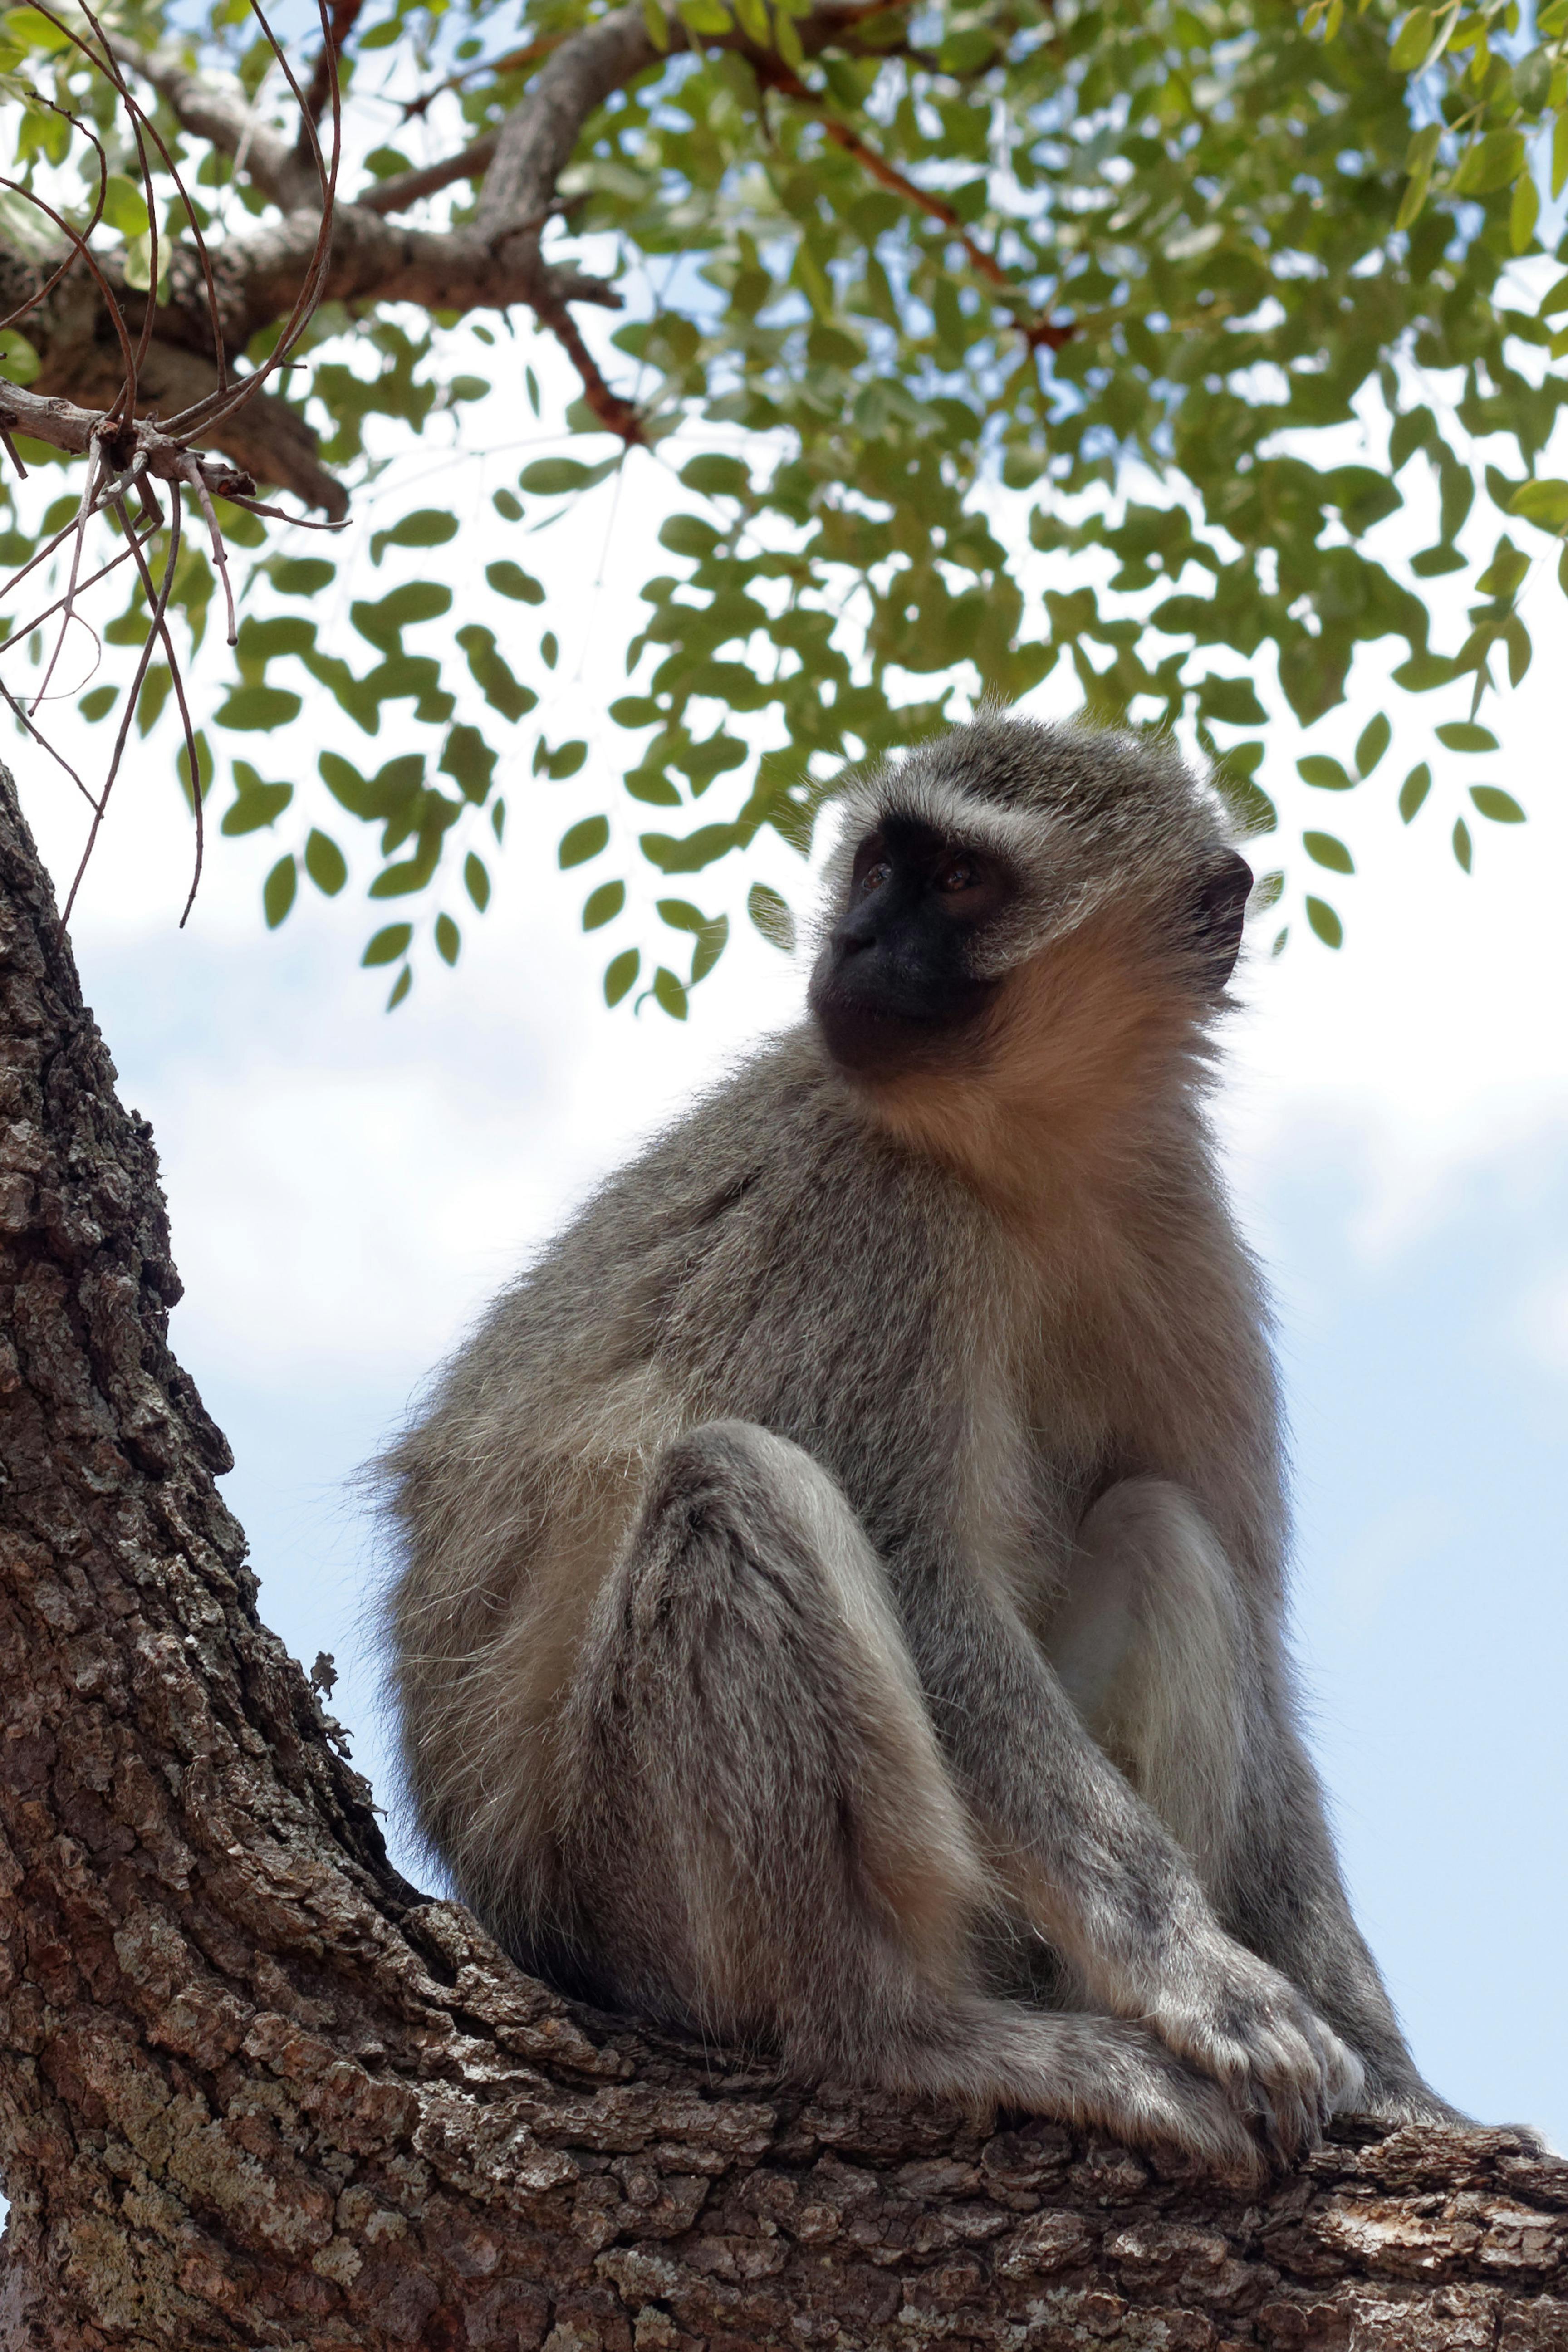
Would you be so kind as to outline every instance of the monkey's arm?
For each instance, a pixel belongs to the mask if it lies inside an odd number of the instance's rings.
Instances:
[[[1115,2015],[1147,2019],[1172,2049],[1217,2079],[1243,2103],[1273,2116],[1287,2145],[1310,2137],[1333,2106],[1349,2103],[1360,2084],[1360,2064],[1289,1981],[1224,1932],[1181,1848],[1088,1732],[1060,1681],[1006,1602],[952,1570],[936,1603],[910,1614],[917,1663],[942,1744],[996,1868],[1035,1925],[1071,1966],[1087,1998]]]

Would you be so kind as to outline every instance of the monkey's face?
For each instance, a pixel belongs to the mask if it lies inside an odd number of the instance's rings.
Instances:
[[[976,963],[981,945],[1019,895],[1019,878],[995,849],[970,845],[910,814],[889,814],[858,844],[851,869],[847,907],[825,941],[810,982],[810,1004],[831,1054],[847,1069],[887,1076],[943,1059],[979,1023],[999,982]]]

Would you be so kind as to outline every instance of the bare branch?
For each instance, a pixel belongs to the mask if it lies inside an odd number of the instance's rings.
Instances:
[[[246,174],[264,195],[285,211],[310,203],[318,194],[317,174],[308,157],[302,161],[281,134],[258,119],[238,82],[192,69],[174,48],[146,51],[118,33],[109,36],[109,47],[118,61],[141,76],[166,100],[182,128],[232,157],[244,149]]]
[[[237,625],[235,601],[222,532],[198,460],[190,456],[186,463],[184,478],[195,490],[208,526],[213,560],[224,590],[226,612],[226,643],[232,647],[237,643]]]
[[[499,133],[493,130],[456,153],[435,163],[391,176],[362,193],[356,201],[361,208],[382,215],[399,211],[458,181],[481,177],[494,156]]]
[[[0,379],[0,425],[72,455],[86,455],[97,437],[111,462],[122,472],[145,472],[173,484],[192,479],[188,467],[198,466],[208,493],[221,497],[255,496],[255,480],[233,466],[195,457],[187,446],[146,419],[121,423],[117,428],[107,430],[102,412],[84,408],[58,394],[38,394],[31,390]]]
[[[336,76],[336,60],[361,12],[363,0],[332,0],[322,47],[317,57],[305,95],[300,129],[295,152],[300,164],[308,165],[311,161],[311,147],[306,124],[317,124],[331,96]]]

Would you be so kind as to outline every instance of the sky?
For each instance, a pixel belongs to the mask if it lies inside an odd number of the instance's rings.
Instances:
[[[1348,933],[1338,955],[1299,935],[1278,962],[1249,950],[1218,1110],[1237,1213],[1270,1273],[1293,1440],[1298,1518],[1295,1620],[1305,1704],[1355,1904],[1429,2079],[1479,2118],[1529,2121],[1568,2147],[1568,2051],[1560,2020],[1568,1898],[1562,1828],[1567,1794],[1568,1016],[1562,880],[1568,868],[1561,678],[1568,653],[1568,606],[1548,579],[1532,606],[1535,667],[1494,718],[1506,748],[1485,770],[1527,805],[1525,828],[1479,826],[1475,877],[1458,871],[1438,796],[1407,832],[1393,812],[1394,785],[1453,709],[1389,704],[1396,742],[1339,828],[1353,842],[1359,874],[1334,891]],[[279,934],[263,932],[257,897],[277,841],[215,842],[194,916],[182,932],[190,828],[165,748],[135,746],[72,925],[84,982],[132,1104],[153,1123],[186,1290],[172,1336],[237,1456],[225,1492],[249,1533],[266,1616],[306,1665],[325,1649],[342,1675],[332,1701],[382,1798],[403,1866],[432,1883],[398,1827],[367,1612],[379,1566],[375,1532],[356,1478],[491,1293],[596,1181],[754,1039],[796,1016],[803,974],[744,925],[683,1026],[599,1001],[603,947],[578,929],[583,877],[555,872],[553,842],[573,816],[614,804],[616,731],[596,714],[624,688],[620,648],[672,485],[669,469],[647,462],[525,553],[551,596],[523,625],[561,637],[547,731],[590,738],[589,766],[568,785],[531,777],[531,722],[504,779],[512,817],[490,914],[468,924],[458,970],[424,969],[408,1004],[384,1014],[384,979],[358,971],[368,863],[331,905],[309,892]],[[79,803],[34,750],[6,748],[47,860],[68,877],[80,844]],[[488,488],[515,477],[521,447],[495,394],[486,458],[468,469],[463,564],[488,560]],[[289,743],[262,747],[265,774],[342,735],[339,713],[311,705]],[[1312,746],[1344,756],[1378,702],[1374,683],[1313,732]],[[1323,818],[1280,750],[1262,774],[1290,825]],[[59,746],[92,772],[108,745],[56,705]],[[775,843],[754,872],[804,904],[810,880]],[[1067,707],[1053,679],[1027,707]]]

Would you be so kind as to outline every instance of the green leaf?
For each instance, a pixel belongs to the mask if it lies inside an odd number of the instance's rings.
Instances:
[[[685,839],[655,833],[643,834],[639,844],[646,857],[660,871],[667,874],[689,873],[700,870],[739,845],[740,832],[735,824],[715,824],[700,827]]]
[[[1321,789],[1342,791],[1352,789],[1355,781],[1337,760],[1326,755],[1315,754],[1298,759],[1297,763],[1298,772],[1308,784]]]
[[[729,939],[729,921],[726,916],[721,915],[703,925],[694,950],[689,985],[696,986],[711,971],[724,950]]]
[[[409,922],[400,922],[384,927],[372,937],[362,955],[362,966],[375,967],[392,962],[405,953],[412,940],[413,928]]]
[[[669,44],[669,28],[660,0],[643,0],[644,21],[650,40],[656,48],[661,52],[668,50]]]
[[[319,593],[335,578],[336,567],[331,562],[318,558],[273,558],[267,567],[274,587],[281,593],[295,596],[309,597]]]
[[[122,173],[110,172],[106,180],[102,218],[107,225],[129,239],[145,236],[149,229],[150,218],[143,187]]]
[[[0,372],[8,381],[22,386],[30,385],[41,371],[42,362],[39,352],[25,336],[14,328],[0,329]]]
[[[228,836],[240,835],[272,824],[292,800],[294,786],[286,782],[265,782],[247,762],[237,761],[232,764],[237,797],[221,821],[220,832]]]
[[[1400,815],[1406,824],[1411,823],[1429,793],[1432,780],[1429,764],[1422,762],[1410,771],[1401,787],[1397,803]]]
[[[1370,721],[1359,739],[1355,750],[1355,760],[1358,775],[1363,780],[1373,772],[1387,750],[1392,738],[1392,727],[1385,716],[1380,713]]]
[[[750,495],[752,486],[750,468],[738,457],[714,453],[706,453],[692,458],[681,468],[679,478],[685,487],[703,496],[744,499]]]
[[[1416,7],[1405,17],[1390,52],[1390,63],[1395,71],[1409,73],[1423,63],[1432,44],[1436,24],[1436,11],[1427,7]]]
[[[286,918],[294,904],[297,893],[297,864],[292,855],[281,858],[269,871],[263,885],[262,899],[265,920],[268,929],[277,929]]]
[[[561,840],[558,851],[558,862],[561,868],[565,869],[577,866],[599,855],[607,845],[609,837],[609,821],[602,814],[582,820],[569,828]]]
[[[313,828],[309,835],[304,853],[304,862],[307,872],[319,889],[328,896],[334,896],[342,890],[348,877],[346,860],[337,844],[321,830]]]
[[[1464,156],[1451,182],[1455,194],[1476,196],[1489,194],[1510,184],[1526,167],[1526,150],[1522,134],[1514,131],[1492,131],[1480,135]]]
[[[681,514],[668,518],[658,531],[658,543],[676,554],[696,560],[708,557],[721,542],[721,534],[716,528],[694,516]]]
[[[255,683],[236,688],[215,713],[216,723],[235,730],[269,731],[290,722],[298,716],[303,705],[300,694]]]
[[[1450,750],[1464,753],[1484,753],[1500,749],[1498,739],[1487,729],[1472,722],[1447,722],[1437,726],[1435,730],[1438,740]]]
[[[624,882],[615,881],[601,885],[592,892],[584,904],[582,919],[582,928],[586,931],[600,928],[616,918],[624,908],[626,893]]]
[[[497,757],[476,727],[457,724],[448,734],[439,765],[440,771],[453,777],[468,803],[481,806],[488,798]]]
[[[1479,813],[1492,822],[1513,824],[1525,822],[1525,812],[1519,803],[1509,793],[1494,786],[1482,784],[1469,787],[1469,798]]]
[[[405,583],[375,602],[356,600],[350,607],[350,619],[358,633],[378,649],[390,656],[400,650],[400,633],[404,628],[444,615],[452,604],[452,591],[440,583],[421,581]]]
[[[1308,831],[1303,833],[1302,840],[1309,856],[1319,865],[1344,875],[1352,875],[1355,869],[1351,853],[1340,840],[1322,832]]]
[[[493,591],[508,598],[535,605],[544,603],[544,591],[541,583],[509,558],[493,562],[486,567],[485,579]]]
[[[1511,541],[1505,535],[1499,539],[1488,569],[1479,578],[1477,585],[1481,593],[1502,600],[1512,597],[1529,572],[1530,558],[1513,547]]]
[[[661,898],[657,903],[657,909],[662,920],[673,928],[699,934],[710,920],[690,902],[674,898]]]
[[[77,707],[84,719],[94,723],[105,717],[118,698],[120,688],[114,685],[103,685],[90,689],[80,697]]]
[[[385,1009],[388,1013],[395,1009],[407,997],[413,983],[412,968],[405,965],[395,983],[388,996]]]
[[[637,695],[620,698],[609,705],[608,715],[616,726],[630,730],[637,730],[656,723],[660,716],[658,704],[652,697]]]
[[[1309,923],[1315,935],[1328,947],[1337,949],[1342,944],[1344,935],[1342,923],[1333,908],[1318,898],[1309,895],[1304,903]]]
[[[469,898],[476,908],[482,913],[488,907],[491,893],[491,886],[487,868],[477,854],[470,852],[466,856],[463,871],[464,882]]]
[[[378,565],[387,546],[425,548],[447,543],[458,534],[458,523],[456,515],[442,509],[422,509],[410,512],[392,527],[371,534],[370,547],[372,562]]]
[[[458,925],[449,915],[443,913],[437,918],[435,928],[435,940],[437,951],[448,966],[454,966],[458,960],[460,945],[460,934]]]
[[[1539,190],[1530,171],[1526,168],[1515,182],[1510,210],[1509,235],[1510,247],[1516,256],[1524,255],[1533,241],[1541,208]]]
[[[772,948],[779,948],[788,956],[795,949],[795,917],[776,891],[763,882],[753,882],[745,897],[745,910]]]
[[[635,949],[628,949],[616,955],[606,968],[604,980],[604,992],[606,1004],[613,1007],[622,1001],[634,984],[640,968],[640,952]]]
[[[657,970],[651,986],[651,992],[661,1009],[671,1017],[684,1021],[688,1016],[689,1006],[687,988],[673,972],[660,965]]]
[[[594,466],[568,457],[542,458],[522,467],[518,485],[527,495],[559,496],[588,488],[603,479],[621,463],[618,455]]]
[[[1516,491],[1510,502],[1510,510],[1544,529],[1561,530],[1568,526],[1568,481],[1543,478],[1528,481]]]
[[[1472,872],[1473,856],[1473,844],[1468,825],[1461,818],[1455,823],[1452,837],[1452,846],[1457,860],[1466,874]]]

